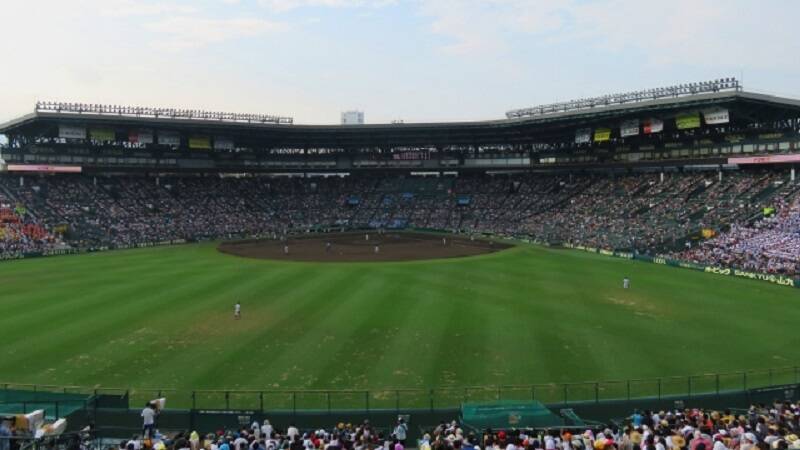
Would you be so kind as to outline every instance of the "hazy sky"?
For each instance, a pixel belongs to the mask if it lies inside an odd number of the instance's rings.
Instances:
[[[367,122],[500,119],[508,109],[601,94],[742,75],[746,89],[800,97],[800,42],[796,30],[800,9],[798,0],[673,0],[657,2],[630,0],[179,0],[1,0],[0,5],[0,87],[0,122],[31,111],[36,99],[266,113],[294,116],[297,123],[338,123],[340,110],[364,109]]]

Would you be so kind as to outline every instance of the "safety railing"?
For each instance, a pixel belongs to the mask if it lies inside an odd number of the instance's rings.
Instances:
[[[92,388],[6,383],[0,383],[0,403],[5,401],[3,393],[22,390],[41,394],[50,393],[114,396],[127,397],[131,408],[142,407],[151,400],[167,396],[167,408],[206,410],[289,411],[379,410],[442,409],[459,407],[462,403],[511,400],[518,401],[535,400],[547,404],[567,405],[572,403],[601,402],[620,400],[683,398],[746,391],[750,389],[800,383],[800,366],[667,377],[580,382],[519,385],[440,387],[433,388],[359,389],[258,389],[248,390],[202,389],[192,390],[140,388]]]

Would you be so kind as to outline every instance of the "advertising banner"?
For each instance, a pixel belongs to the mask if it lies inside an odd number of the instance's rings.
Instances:
[[[796,287],[800,287],[800,279],[796,279],[780,275],[768,274],[751,272],[723,267],[707,266],[686,261],[675,260],[662,257],[634,254],[632,253],[607,250],[565,243],[562,247],[583,251],[628,259],[634,259],[658,264],[695,270],[721,275],[745,278],[767,282],[783,286]]]
[[[116,137],[113,129],[105,128],[93,128],[89,130],[90,139],[93,141],[104,142],[108,142],[115,141]]]
[[[750,272],[737,269],[732,269],[728,268],[707,266],[705,268],[705,272],[714,274],[746,278],[764,281],[784,286],[795,287],[795,280],[791,278],[779,275],[758,273]]]
[[[663,121],[659,119],[651,118],[651,119],[645,119],[643,128],[644,134],[649,134],[658,133],[663,131]]]
[[[639,122],[636,118],[632,120],[627,120],[622,122],[620,129],[620,133],[621,137],[635,136],[639,134]]]
[[[610,140],[611,136],[611,129],[607,128],[597,128],[594,133],[594,142],[606,142]]]
[[[133,143],[144,144],[152,144],[154,141],[154,135],[152,130],[134,130],[129,132],[129,142]]]
[[[587,143],[591,142],[591,138],[592,136],[590,127],[576,130],[575,139],[575,143],[580,144]]]
[[[169,132],[165,131],[158,133],[158,143],[164,145],[168,145],[176,147],[180,146],[180,135],[176,132]]]
[[[707,125],[724,124],[729,123],[730,120],[729,115],[729,111],[726,109],[716,109],[714,110],[708,110],[703,112],[704,119]]]
[[[679,130],[691,129],[700,127],[700,117],[698,113],[689,114],[680,115],[675,118],[676,126]]]
[[[70,166],[48,165],[39,165],[17,164],[8,164],[6,169],[10,172],[37,172],[60,173],[80,173],[82,170],[81,166]]]
[[[232,139],[225,137],[214,137],[214,149],[219,150],[234,150],[234,143]]]
[[[86,130],[84,127],[80,127],[64,125],[59,125],[59,137],[67,139],[86,139]]]
[[[209,137],[195,136],[189,137],[189,148],[192,149],[207,150],[211,149],[211,142]]]
[[[780,155],[756,157],[746,157],[728,158],[728,164],[766,164],[777,163],[800,162],[800,154],[792,154],[788,155]]]

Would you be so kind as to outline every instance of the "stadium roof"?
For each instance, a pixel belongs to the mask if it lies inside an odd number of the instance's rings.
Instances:
[[[467,122],[409,123],[346,125],[296,125],[272,123],[229,122],[220,120],[165,118],[110,114],[37,111],[15,119],[0,125],[0,133],[10,135],[46,135],[60,124],[131,129],[142,128],[229,137],[243,144],[250,143],[272,148],[308,148],[375,147],[427,145],[433,146],[530,143],[585,126],[618,126],[621,119],[670,118],[682,112],[719,107],[729,108],[733,120],[800,118],[800,100],[742,91],[707,93],[673,98],[669,97],[628,104],[618,104],[511,119]]]

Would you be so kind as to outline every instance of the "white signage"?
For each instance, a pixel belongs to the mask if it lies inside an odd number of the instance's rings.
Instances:
[[[591,128],[584,128],[576,130],[575,139],[575,143],[579,144],[591,142]]]
[[[64,125],[59,125],[59,137],[67,139],[86,139],[86,127],[80,127]]]
[[[162,145],[166,145],[175,146],[175,147],[180,146],[180,135],[175,132],[158,132],[158,143]]]
[[[703,113],[706,124],[710,125],[719,124],[725,124],[730,122],[729,111],[726,109],[718,109],[714,110],[704,111]]]
[[[621,137],[635,136],[639,134],[639,119],[634,119],[632,120],[627,120],[622,122],[620,129],[620,133]]]
[[[234,150],[234,143],[232,139],[224,137],[214,137],[214,149],[221,150]]]

